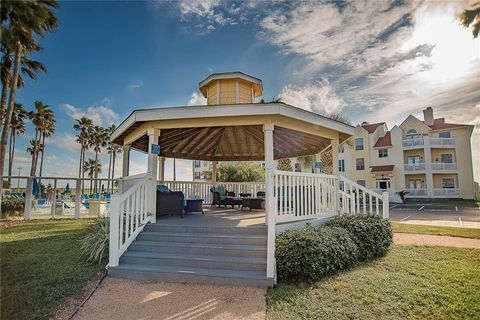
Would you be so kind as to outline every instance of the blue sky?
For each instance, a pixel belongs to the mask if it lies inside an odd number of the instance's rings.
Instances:
[[[445,116],[447,121],[476,124],[473,142],[477,172],[480,152],[480,75],[479,40],[473,40],[469,31],[459,27],[455,17],[466,2],[411,3],[407,1],[380,2],[376,1],[335,3],[321,2],[243,2],[212,0],[195,1],[119,2],[61,2],[57,13],[61,26],[40,43],[44,49],[33,57],[47,64],[48,72],[18,91],[17,100],[30,110],[35,100],[40,100],[54,108],[57,119],[57,132],[47,143],[45,173],[52,175],[71,175],[78,170],[78,147],[74,140],[73,119],[82,115],[90,116],[98,124],[105,126],[121,122],[133,109],[204,103],[197,91],[198,82],[209,73],[239,70],[261,78],[264,86],[264,99],[282,97],[285,102],[318,112],[342,112],[355,124],[364,121],[386,121],[391,128],[411,113],[419,117],[424,106],[433,106],[437,117]],[[15,168],[21,165],[26,173],[30,160],[24,149],[34,130],[29,123],[29,133],[18,139]],[[179,179],[191,179],[190,161],[178,161],[178,175]],[[144,171],[146,164],[144,155],[133,155],[132,172]],[[167,162],[167,178],[171,176],[171,163]],[[103,153],[105,175],[107,170],[106,153]]]

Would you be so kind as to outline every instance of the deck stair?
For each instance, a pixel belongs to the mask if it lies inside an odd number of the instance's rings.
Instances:
[[[267,234],[266,226],[230,227],[198,226],[177,224],[173,225],[158,224],[148,224],[122,256],[118,266],[108,268],[111,276],[138,280],[176,282],[201,283],[231,285],[267,287],[273,285],[273,279],[266,278]]]

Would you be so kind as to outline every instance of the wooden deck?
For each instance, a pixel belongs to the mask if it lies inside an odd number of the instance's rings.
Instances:
[[[202,226],[211,227],[246,227],[265,226],[265,214],[264,210],[252,210],[251,213],[248,209],[240,210],[238,207],[233,209],[229,207],[225,208],[223,207],[219,208],[215,207],[205,206],[203,215],[200,213],[189,213],[182,219],[179,215],[171,216],[165,216],[157,218],[157,223],[164,225]]]

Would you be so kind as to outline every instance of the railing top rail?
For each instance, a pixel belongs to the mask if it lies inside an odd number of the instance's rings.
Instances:
[[[340,181],[344,181],[350,184],[356,185],[354,186],[359,189],[368,194],[376,195],[377,193],[373,191],[372,190],[365,187],[341,175],[340,176]]]
[[[119,201],[122,202],[125,200],[135,192],[137,191],[137,190],[141,185],[146,183],[150,178],[149,174],[148,176],[147,174],[145,177],[137,182],[131,187],[123,193],[118,195],[111,195],[113,196],[111,197],[116,196]]]
[[[4,179],[10,178],[13,179],[23,179],[34,178],[39,179],[39,178],[43,179],[54,180],[54,179],[59,180],[70,180],[97,181],[108,181],[106,180],[113,181],[118,180],[118,178],[113,179],[105,178],[92,178],[86,177],[82,178],[76,177],[56,176],[40,176],[42,177],[34,176],[21,175],[19,176],[11,176],[5,175],[1,177]]]
[[[149,174],[147,173],[142,173],[140,174],[132,175],[124,177],[118,178],[121,179],[124,181],[132,180],[136,179],[140,179],[145,177]]]
[[[323,178],[332,178],[336,179],[337,177],[338,176],[333,174],[315,173],[311,173],[297,172],[287,171],[275,170],[273,174],[291,176],[304,177]]]

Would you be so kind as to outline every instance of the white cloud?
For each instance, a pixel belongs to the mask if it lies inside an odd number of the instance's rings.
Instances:
[[[131,91],[135,90],[142,87],[144,83],[143,84],[143,80],[140,81],[132,82],[127,85],[127,89]]]
[[[203,97],[203,95],[199,93],[195,92],[193,92],[189,98],[187,105],[189,106],[206,105],[207,103],[207,99]]]
[[[341,111],[345,104],[342,98],[337,96],[331,84],[325,78],[320,81],[318,81],[313,84],[300,87],[292,85],[288,85],[283,88],[280,93],[279,96],[283,102],[295,106],[311,111],[323,114],[331,114]]]
[[[50,141],[49,145],[66,150],[77,153],[81,152],[80,151],[80,144],[76,142],[76,137],[74,134],[63,132],[65,133],[55,133],[50,140]]]
[[[119,114],[118,114],[110,108],[108,106],[108,101],[105,105],[91,106],[84,110],[76,107],[70,104],[61,104],[60,107],[73,119],[79,119],[84,116],[91,119],[95,125],[107,127],[116,122],[119,118]]]

